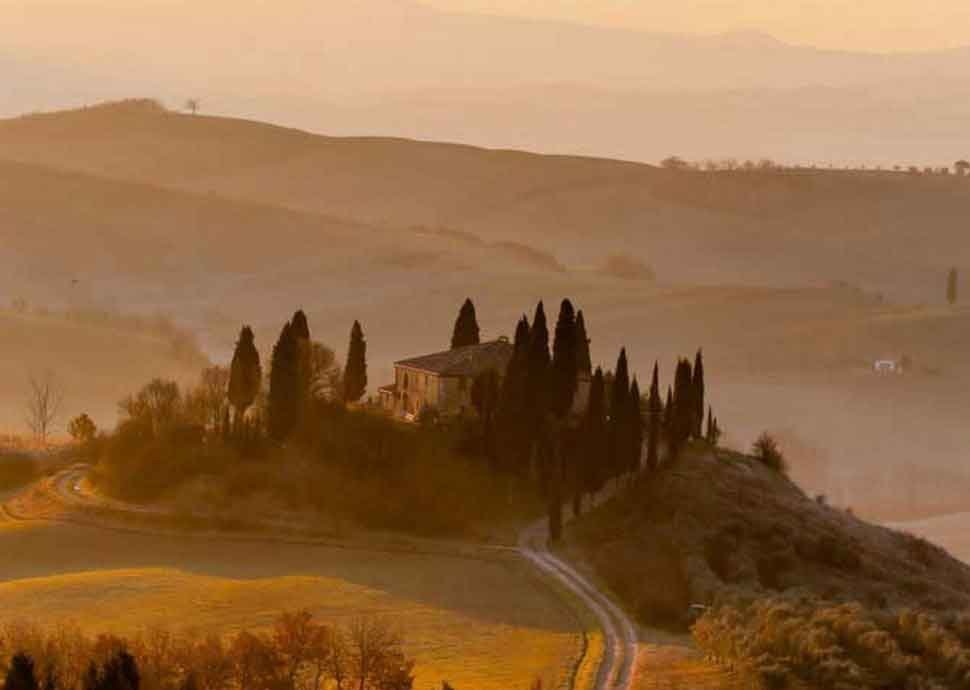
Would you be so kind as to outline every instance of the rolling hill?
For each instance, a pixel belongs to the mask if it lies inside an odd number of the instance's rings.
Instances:
[[[182,2],[155,0],[134,6],[115,0],[3,0],[0,4],[7,30],[0,61],[5,66],[0,115],[84,105],[140,93],[154,95],[177,107],[190,97],[201,98],[205,111],[348,135],[377,134],[453,140],[478,145],[653,160],[675,153],[698,158],[728,156],[828,163],[949,164],[963,155],[969,48],[885,55],[791,45],[754,31],[708,36],[683,35],[444,11],[406,0],[369,0],[359,3],[295,0],[273,3]]]
[[[352,320],[361,319],[368,337],[372,389],[387,381],[392,360],[442,348],[462,298],[474,297],[485,337],[510,335],[517,317],[543,297],[549,306],[568,294],[587,314],[595,360],[609,366],[620,346],[627,346],[639,373],[704,346],[715,381],[712,399],[734,443],[742,447],[766,427],[791,440],[793,454],[826,461],[798,476],[813,490],[863,511],[895,504],[885,517],[921,517],[940,508],[961,509],[967,477],[960,462],[967,438],[959,401],[970,372],[961,353],[970,334],[968,312],[941,306],[947,269],[970,264],[964,229],[970,194],[967,178],[821,171],[736,173],[681,172],[613,160],[544,155],[397,139],[325,137],[254,122],[170,113],[149,102],[137,101],[0,121],[0,235],[5,247],[0,292],[56,307],[122,305],[127,311],[171,313],[198,335],[212,358],[226,361],[241,323],[252,323],[265,358],[284,319],[300,306],[308,312],[314,336],[342,351]],[[871,361],[906,354],[917,364],[913,375],[888,382],[871,376]],[[628,279],[604,269],[618,255],[653,268],[657,281]],[[905,480],[921,465],[938,471],[923,484]],[[880,482],[872,482],[871,467],[881,467]]]

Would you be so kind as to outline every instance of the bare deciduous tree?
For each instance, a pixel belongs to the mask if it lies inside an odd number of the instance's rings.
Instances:
[[[186,100],[184,108],[189,111],[195,116],[200,108],[200,101],[195,98],[191,98]]]
[[[41,379],[31,374],[29,378],[29,390],[26,405],[26,422],[29,428],[39,442],[46,445],[49,436],[59,418],[60,410],[63,400],[63,394],[52,373],[47,371]]]

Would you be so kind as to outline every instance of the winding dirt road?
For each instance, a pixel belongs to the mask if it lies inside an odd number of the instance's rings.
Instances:
[[[593,614],[604,634],[604,649],[592,690],[629,690],[633,686],[638,648],[638,636],[632,621],[611,599],[571,566],[549,550],[547,521],[542,519],[521,532],[516,551],[542,574],[557,581],[580,600]],[[88,467],[79,465],[63,471],[47,480],[48,485],[59,501],[68,507],[106,509],[116,512],[164,516],[166,511],[155,507],[133,505],[109,499],[96,493],[87,482]],[[510,551],[511,547],[483,546],[487,550]],[[570,690],[586,690],[584,687]]]
[[[519,539],[519,552],[537,568],[548,576],[554,578],[583,601],[596,618],[603,632],[605,644],[603,656],[596,675],[595,690],[629,690],[633,685],[638,649],[638,637],[632,621],[608,596],[599,590],[586,578],[549,550],[547,521],[543,520],[534,524],[522,532]]]

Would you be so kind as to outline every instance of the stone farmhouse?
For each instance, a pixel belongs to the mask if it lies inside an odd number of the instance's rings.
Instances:
[[[513,354],[513,347],[506,337],[494,341],[399,361],[394,364],[395,382],[379,390],[382,407],[394,416],[412,420],[427,406],[435,410],[442,416],[453,416],[460,415],[471,409],[471,389],[474,378],[493,368],[503,377]]]
[[[489,370],[495,370],[503,378],[513,354],[513,345],[505,337],[489,342],[399,361],[394,364],[395,382],[379,389],[381,407],[392,416],[413,421],[426,406],[444,417],[460,416],[472,410],[471,389],[475,378]],[[588,398],[590,385],[590,372],[582,372],[580,378],[574,408],[575,413],[584,412]]]

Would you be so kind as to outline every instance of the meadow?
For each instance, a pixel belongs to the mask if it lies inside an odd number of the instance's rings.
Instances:
[[[156,627],[228,634],[243,629],[267,629],[281,611],[308,608],[323,622],[344,623],[359,615],[378,615],[399,624],[408,653],[417,659],[415,688],[437,687],[445,679],[457,688],[491,690],[525,688],[538,676],[550,687],[560,687],[573,672],[583,646],[582,621],[570,602],[536,578],[529,566],[512,556],[497,555],[480,558],[380,552],[373,550],[198,537],[151,535],[66,524],[16,522],[0,518],[0,551],[9,555],[0,566],[0,600],[4,603],[1,623],[19,620],[38,621],[50,626],[72,621],[89,633],[109,632],[129,634]]]

